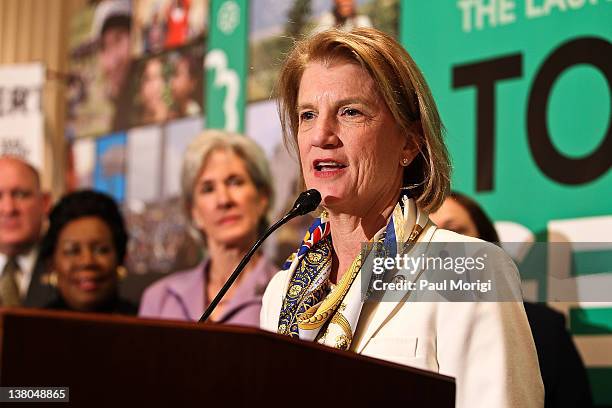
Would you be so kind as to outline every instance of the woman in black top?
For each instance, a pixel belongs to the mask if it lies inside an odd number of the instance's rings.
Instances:
[[[119,298],[118,291],[119,276],[124,269],[123,265],[128,238],[123,219],[117,205],[111,197],[102,193],[86,190],[68,194],[61,199],[50,213],[48,230],[41,244],[39,259],[47,268],[52,276],[57,276],[57,298],[46,306],[51,309],[60,309],[84,312],[136,314],[137,306]]]

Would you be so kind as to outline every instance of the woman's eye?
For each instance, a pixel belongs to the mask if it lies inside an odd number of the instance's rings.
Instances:
[[[361,115],[361,112],[358,110],[354,108],[343,108],[341,114],[344,116],[348,116],[350,117],[357,116]]]
[[[111,246],[107,245],[100,245],[102,246],[98,246],[94,247],[94,253],[100,255],[106,255],[110,253],[112,249],[111,250]]]
[[[214,189],[212,185],[208,183],[205,183],[201,185],[199,189],[199,192],[203,194],[212,192]]]
[[[232,177],[228,179],[227,182],[228,185],[239,186],[243,184],[244,184],[244,179],[240,177]]]
[[[300,116],[300,121],[307,121],[312,120],[315,116],[314,112],[310,111],[306,111],[308,112],[304,112],[300,113],[299,118]]]
[[[79,251],[80,251],[78,247],[74,246],[70,246],[68,247],[64,247],[62,250],[62,254],[65,256],[73,256],[78,255]]]

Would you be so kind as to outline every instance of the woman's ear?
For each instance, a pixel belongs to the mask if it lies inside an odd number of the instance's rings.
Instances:
[[[192,222],[195,227],[199,230],[201,231],[202,230],[203,222],[198,211],[196,210],[195,206],[192,205],[190,211]]]
[[[269,195],[266,191],[261,191],[260,193],[259,191],[261,211],[260,214],[260,218],[264,217],[264,216],[270,209],[270,202]]]
[[[405,143],[402,150],[402,163],[411,163],[420,151],[423,138],[422,132],[422,128],[420,120],[418,120],[411,123],[409,128],[407,131],[407,135]],[[404,159],[408,159],[405,162]]]
[[[44,260],[43,264],[44,270],[45,272],[49,272],[54,271],[55,267],[54,262],[54,256],[55,250],[48,258]]]

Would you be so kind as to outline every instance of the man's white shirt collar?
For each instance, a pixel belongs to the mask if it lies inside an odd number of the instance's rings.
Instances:
[[[27,252],[16,256],[16,261],[21,272],[17,279],[17,284],[18,284],[21,297],[25,298],[32,279],[33,271],[38,254],[38,247],[35,246]],[[5,265],[9,258],[6,254],[0,253],[0,276],[2,275]]]

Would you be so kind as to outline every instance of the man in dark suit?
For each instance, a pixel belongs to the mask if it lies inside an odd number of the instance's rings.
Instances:
[[[42,306],[47,303],[53,290],[50,286],[43,281],[44,265],[36,265],[38,251],[37,246],[50,204],[50,195],[41,190],[39,173],[35,168],[17,156],[0,155],[0,306]]]

